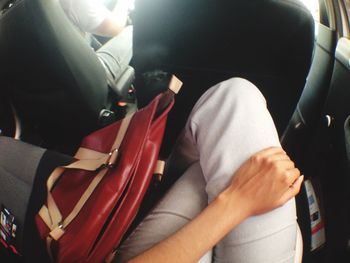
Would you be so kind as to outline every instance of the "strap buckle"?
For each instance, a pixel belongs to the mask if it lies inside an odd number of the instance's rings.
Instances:
[[[64,228],[64,224],[62,221],[58,223],[56,228],[53,229],[49,234],[49,236],[53,239],[57,241],[65,232]]]
[[[109,168],[115,167],[114,166],[118,157],[118,154],[119,152],[117,148],[113,150],[107,155],[109,155],[107,159],[105,164],[102,166]]]

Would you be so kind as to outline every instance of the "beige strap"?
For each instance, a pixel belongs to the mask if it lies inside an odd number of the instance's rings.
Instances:
[[[156,164],[154,172],[154,175],[160,183],[161,179],[162,180],[164,172],[165,166],[165,161],[159,160],[158,160]]]
[[[78,214],[84,205],[95,189],[100,182],[107,173],[108,169],[104,168],[96,175],[77,203],[73,209],[63,222],[59,221],[58,224],[51,225],[50,229],[52,230],[49,235],[52,239],[57,240],[65,233],[65,229]],[[47,223],[48,211],[48,209],[46,213],[44,205],[40,211],[39,210],[39,215],[42,217],[44,222],[48,225]]]
[[[103,165],[107,163],[109,159],[110,158],[108,154],[105,154],[105,156],[99,159],[86,159],[78,160],[70,164],[71,165],[64,166],[64,168],[69,169],[80,169],[90,171],[94,171],[98,169]]]
[[[175,75],[172,75],[169,85],[169,89],[173,91],[177,95],[180,90],[183,84]]]
[[[165,167],[165,161],[161,160],[158,160],[155,167],[154,174],[161,175],[163,175]]]
[[[39,211],[38,213],[39,215],[43,220],[47,226],[52,226],[52,223],[50,215],[48,210],[46,206],[44,204]],[[51,230],[51,227],[50,228]]]
[[[63,228],[63,225],[61,225],[57,227],[50,232],[49,235],[52,239],[57,240],[62,236],[65,232]]]
[[[114,149],[119,149],[120,146],[125,136],[127,130],[131,121],[132,117],[134,116],[135,112],[133,112],[128,116],[123,119],[121,124],[117,135],[114,143],[112,147],[111,146],[111,151],[116,150]]]
[[[55,183],[59,178],[65,169],[62,167],[57,167],[50,176],[47,181],[47,206],[50,218],[50,220],[52,223],[50,227],[49,225],[50,229],[51,229],[55,228],[62,220],[62,216],[51,194],[51,190]]]
[[[84,159],[89,160],[96,159],[100,159],[106,156],[108,154],[100,152],[90,149],[82,147],[80,147],[76,153],[74,157],[79,160]]]
[[[72,220],[76,217],[82,208],[93,192],[98,185],[104,177],[107,174],[108,170],[107,168],[104,168],[97,174],[88,187],[71,212],[66,218],[63,222],[63,229],[68,225],[70,224]]]

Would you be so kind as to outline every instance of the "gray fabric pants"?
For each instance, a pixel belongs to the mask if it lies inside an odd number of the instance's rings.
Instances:
[[[106,43],[99,49],[95,52],[104,66],[109,79],[114,80],[118,80],[131,61],[132,55],[132,46],[133,28],[132,26],[128,26],[121,32]]]
[[[168,162],[168,170],[171,174],[175,170],[183,174],[171,189],[121,246],[115,262],[124,262],[151,247],[168,236],[175,232],[193,218],[230,183],[233,174],[243,162],[256,152],[270,146],[279,146],[279,139],[272,119],[266,107],[265,99],[259,91],[252,83],[240,78],[234,78],[221,83],[208,90],[195,105],[176,147]],[[294,198],[282,207],[265,214],[248,218],[238,226],[200,260],[200,262],[228,262],[265,263],[290,262],[294,261],[297,228],[295,202]]]
[[[30,197],[32,190],[37,168],[42,157],[45,151],[45,149],[37,147],[33,147],[32,145],[6,137],[0,136],[0,204],[5,206],[16,218],[18,225],[16,240],[19,242],[17,246],[21,251],[22,247],[25,218]]]

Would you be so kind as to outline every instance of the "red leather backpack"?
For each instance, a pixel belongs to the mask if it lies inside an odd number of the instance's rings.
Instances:
[[[160,163],[158,157],[168,114],[174,103],[174,95],[181,86],[181,82],[173,76],[170,83],[169,90],[159,95],[146,107],[125,118],[91,134],[84,138],[73,162],[67,166],[56,168],[47,180],[47,202],[43,205],[36,218],[36,222],[41,238],[45,239],[48,252],[52,260],[56,262],[99,262],[110,261],[117,246],[136,215],[155,170]]]

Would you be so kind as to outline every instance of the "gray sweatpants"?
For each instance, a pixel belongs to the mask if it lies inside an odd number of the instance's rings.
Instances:
[[[4,206],[11,211],[12,214],[15,215],[18,227],[16,234],[17,234],[17,247],[21,252],[22,247],[25,219],[29,203],[29,199],[31,194],[36,173],[39,163],[46,149],[44,149],[6,137],[0,136],[0,206]]]
[[[184,130],[168,162],[168,171],[172,173],[176,170],[183,175],[122,245],[117,254],[116,262],[123,262],[139,254],[175,232],[193,218],[230,183],[232,176],[242,163],[255,153],[270,146],[280,146],[279,139],[272,119],[267,109],[264,97],[254,85],[246,80],[238,78],[233,78],[217,85],[208,90],[195,105]],[[200,262],[236,262],[265,263],[290,262],[294,261],[297,227],[295,202],[293,198],[282,207],[265,214],[248,218],[233,230],[218,244],[202,258]],[[216,220],[220,220],[219,214]]]
[[[131,61],[132,55],[132,48],[133,30],[133,26],[128,26],[121,32],[116,36],[111,39],[100,48],[96,52],[96,54],[104,66],[109,79],[114,80],[118,80]]]

